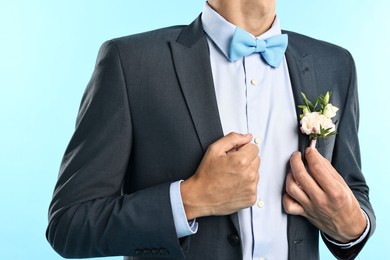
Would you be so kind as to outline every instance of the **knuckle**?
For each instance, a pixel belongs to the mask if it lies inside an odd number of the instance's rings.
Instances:
[[[306,168],[302,167],[304,168],[301,168],[296,171],[297,173],[298,174],[294,174],[294,178],[298,181],[302,181],[302,179],[306,177],[307,175],[308,177],[308,173],[306,169]]]
[[[257,189],[257,183],[259,179],[259,175],[258,170],[255,170],[251,172],[253,186],[254,184],[256,189]]]
[[[254,171],[258,172],[260,164],[260,160],[259,157],[257,157],[252,160],[253,161],[248,162],[248,167]]]
[[[261,161],[260,157],[258,156],[257,156],[254,161],[256,167],[259,168]]]
[[[244,179],[250,184],[254,182],[256,178],[254,174],[251,173],[253,172],[249,172],[246,174],[245,175]]]
[[[288,214],[291,214],[292,212],[292,205],[291,201],[286,194],[283,198],[283,206],[285,210]]]
[[[227,136],[234,137],[236,137],[238,134],[234,132],[230,132]]]
[[[328,204],[327,200],[322,197],[317,197],[316,199],[315,197],[315,202],[317,205],[319,209],[326,209],[328,205]]]
[[[303,178],[305,177],[303,177],[305,173],[303,170],[300,170],[296,172],[295,173],[290,179],[291,182],[296,182],[301,183],[303,182]]]
[[[245,183],[246,183],[248,190],[252,193],[253,191],[252,186],[256,185],[255,184],[256,178],[256,176],[250,172],[246,172],[248,173],[243,174],[243,176],[241,177],[244,182]]]
[[[229,138],[234,139],[232,140],[237,141],[240,135],[240,134],[234,132],[230,132],[227,136]]]
[[[339,204],[343,203],[346,199],[346,194],[340,190],[336,190],[331,192],[330,196],[332,200],[336,205]]]
[[[286,182],[291,183],[289,184],[294,183],[300,183],[299,180],[303,179],[299,177],[301,176],[297,176],[300,174],[293,174],[291,171],[287,176]]]
[[[245,168],[248,164],[248,159],[244,157],[243,158],[239,158],[237,161],[237,166],[240,168]]]
[[[254,179],[256,186],[256,188],[260,179],[260,174],[256,171],[255,177],[255,181]]]
[[[294,191],[292,183],[291,184],[290,182],[286,184],[286,192],[290,195],[294,195]]]
[[[284,204],[284,208],[286,212],[286,213],[291,214],[293,213],[292,208],[292,206],[290,202],[285,202]]]
[[[256,197],[257,195],[257,186],[255,183],[251,185],[251,194]]]
[[[252,151],[254,154],[258,154],[259,152],[259,146],[254,144],[250,144],[250,146],[252,150]]]
[[[208,152],[212,154],[213,154],[217,153],[218,149],[218,144],[216,143],[211,144],[208,148]]]
[[[316,172],[316,173],[321,171],[322,170],[322,166],[321,163],[315,162],[317,163],[312,164],[310,168],[312,172]]]

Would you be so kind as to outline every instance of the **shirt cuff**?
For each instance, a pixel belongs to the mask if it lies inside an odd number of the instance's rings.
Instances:
[[[195,219],[188,221],[185,212],[182,200],[180,189],[180,185],[183,180],[171,183],[170,188],[170,198],[172,211],[173,215],[174,223],[176,230],[177,237],[180,238],[187,236],[192,235],[196,233],[198,229],[198,224]]]
[[[363,209],[362,211],[366,218],[367,224],[365,229],[361,236],[358,239],[348,243],[341,243],[334,240],[330,238],[324,233],[322,232],[326,240],[333,244],[338,246],[342,249],[348,249],[358,244],[364,240],[368,234],[370,229],[370,221],[367,215]]]

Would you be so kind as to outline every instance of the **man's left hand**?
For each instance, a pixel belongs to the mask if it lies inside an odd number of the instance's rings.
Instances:
[[[283,204],[284,208],[288,214],[304,216],[313,224],[330,237],[340,242],[345,243],[352,241],[360,237],[364,230],[367,224],[366,219],[356,199],[351,190],[340,175],[326,159],[314,148],[307,148],[305,155],[310,175],[306,169],[299,152],[294,153],[291,157],[290,161],[291,171],[288,173],[286,181],[286,192],[283,197]]]

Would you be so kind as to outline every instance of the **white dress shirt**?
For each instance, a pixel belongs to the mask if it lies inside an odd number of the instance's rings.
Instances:
[[[298,149],[298,129],[296,112],[286,60],[284,59],[279,68],[272,68],[264,61],[259,53],[253,53],[234,62],[229,62],[229,53],[230,45],[236,26],[228,22],[206,4],[203,11],[202,18],[203,26],[208,38],[211,65],[219,111],[224,134],[231,132],[244,133],[252,133],[255,143],[259,145],[261,162],[259,171],[260,179],[258,186],[258,202],[250,208],[238,211],[244,259],[287,259],[288,252],[287,233],[287,216],[282,209],[282,197],[289,159],[292,153]],[[258,38],[265,39],[281,33],[277,18],[271,28]]]

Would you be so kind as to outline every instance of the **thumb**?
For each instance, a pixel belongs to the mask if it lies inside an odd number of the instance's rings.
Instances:
[[[214,145],[219,148],[218,149],[220,153],[226,153],[232,150],[237,149],[242,146],[251,142],[252,138],[252,134],[240,134],[232,132],[218,140],[214,143]]]

